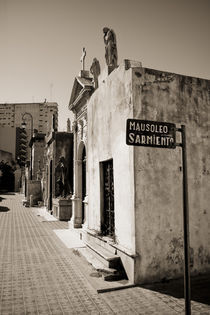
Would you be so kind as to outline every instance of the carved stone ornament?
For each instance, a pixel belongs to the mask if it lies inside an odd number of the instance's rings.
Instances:
[[[72,131],[76,133],[78,129],[77,124],[77,123],[75,120],[72,125]]]
[[[84,124],[82,118],[81,121],[80,119],[78,123],[79,123],[80,139],[81,138],[82,140],[83,136],[83,126]]]

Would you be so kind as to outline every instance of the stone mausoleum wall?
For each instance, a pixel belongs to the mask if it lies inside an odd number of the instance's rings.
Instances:
[[[134,148],[126,145],[125,129],[126,127],[126,119],[133,116],[132,91],[132,70],[126,71],[123,64],[102,80],[98,88],[91,97],[87,105],[88,117],[88,189],[89,200],[88,211],[88,227],[93,230],[100,231],[101,227],[102,207],[102,188],[100,172],[100,163],[113,158],[114,191],[115,223],[115,239],[122,249],[130,254],[135,254],[135,214],[134,210],[135,206],[134,191]],[[130,276],[133,277],[134,269],[129,271]]]
[[[145,68],[133,75],[134,107],[134,118],[175,123],[178,129],[183,123],[186,127],[187,139],[187,156],[189,203],[190,254],[191,273],[206,272],[210,270],[210,221],[210,154],[209,129],[210,103],[209,99],[210,81]],[[135,147],[134,155],[135,165],[135,196],[136,214],[135,218],[136,226],[136,248],[138,255],[136,262],[136,282],[141,282],[159,280],[166,278],[175,278],[183,275],[183,229],[182,180],[183,176],[181,155],[182,151],[180,147],[173,149],[168,149],[141,147]],[[177,132],[177,142],[180,142],[180,133]]]
[[[88,121],[88,193],[89,197],[88,214],[88,228],[100,232],[102,212],[102,199],[100,169],[100,163],[113,158],[114,186],[115,225],[115,243],[125,254],[123,261],[125,268],[130,280],[134,282],[147,282],[183,276],[183,218],[182,195],[182,171],[181,148],[171,149],[126,146],[126,122],[128,118],[175,123],[177,127],[185,123],[187,133],[189,201],[190,217],[190,237],[191,269],[192,273],[205,272],[210,270],[210,246],[208,241],[210,237],[210,182],[209,178],[210,172],[209,114],[210,108],[209,99],[210,81],[150,69],[142,68],[140,63],[125,61],[108,76],[103,76],[98,88],[91,97],[87,105]],[[180,142],[180,134],[177,132],[177,142]]]

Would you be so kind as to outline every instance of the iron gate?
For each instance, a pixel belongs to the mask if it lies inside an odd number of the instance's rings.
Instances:
[[[115,232],[114,210],[114,191],[113,170],[113,160],[108,160],[110,161],[103,162],[103,170],[104,188],[104,192],[103,190],[104,196],[104,208],[102,230],[103,234],[109,236],[113,237]]]

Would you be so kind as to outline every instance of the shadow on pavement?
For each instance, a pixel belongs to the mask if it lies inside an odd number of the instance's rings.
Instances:
[[[206,275],[202,275],[191,277],[191,300],[201,303],[210,305],[210,274],[204,274]],[[171,280],[159,283],[140,285],[141,287],[161,293],[172,296],[176,298],[184,298],[184,279],[179,279],[175,280]]]
[[[0,202],[3,200],[7,199],[0,196]]]
[[[8,207],[0,206],[0,212],[8,212],[10,209]]]

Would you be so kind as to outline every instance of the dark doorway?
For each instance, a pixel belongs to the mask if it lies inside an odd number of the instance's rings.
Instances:
[[[115,231],[114,207],[114,190],[113,169],[113,160],[109,160],[102,163],[103,167],[103,208],[102,229],[102,233],[107,236],[114,237]]]
[[[50,176],[49,181],[49,191],[50,189],[49,194],[49,210],[52,210],[52,170],[53,172],[52,163],[52,159],[50,162],[50,171],[49,178]]]
[[[85,215],[85,206],[83,201],[84,201],[86,194],[86,150],[84,146],[82,153],[82,223],[84,223]]]

